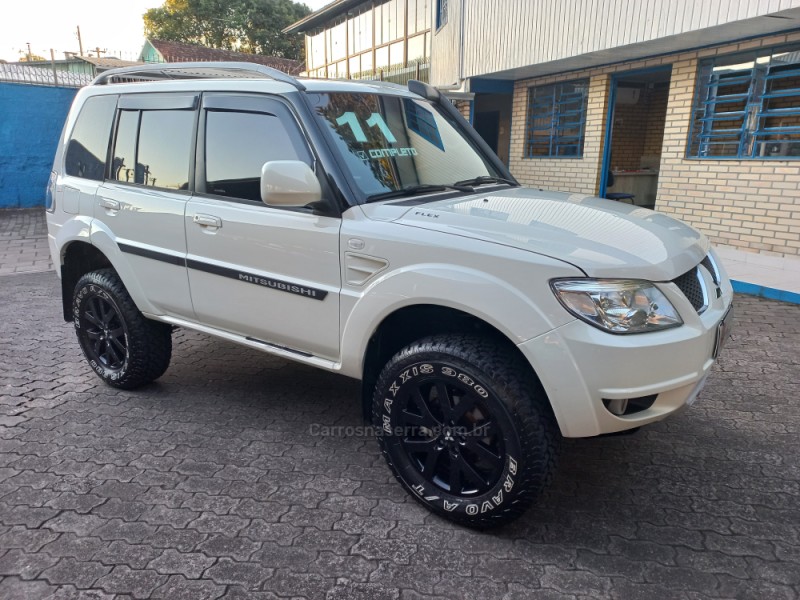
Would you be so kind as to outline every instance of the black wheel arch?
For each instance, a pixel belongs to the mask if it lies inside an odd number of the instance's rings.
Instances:
[[[60,268],[61,272],[62,303],[64,320],[68,322],[73,320],[72,304],[75,287],[80,278],[87,273],[100,269],[113,268],[112,263],[97,247],[89,243],[81,241],[73,241],[63,249]]]
[[[387,316],[374,331],[368,343],[363,360],[362,385],[362,415],[366,423],[371,420],[371,407],[374,388],[380,373],[386,363],[400,350],[411,343],[428,336],[443,334],[469,334],[488,338],[507,348],[521,359],[522,364],[526,365],[545,398],[546,395],[536,372],[513,341],[497,328],[483,320],[463,311],[445,306],[429,304],[421,304],[401,308]]]

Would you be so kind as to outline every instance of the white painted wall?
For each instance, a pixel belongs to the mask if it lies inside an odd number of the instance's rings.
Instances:
[[[800,27],[800,0],[449,0],[448,23],[434,33],[432,79],[433,85],[449,85],[460,79],[490,74],[514,79],[632,59]],[[462,10],[464,15],[463,36],[468,43],[461,49]]]

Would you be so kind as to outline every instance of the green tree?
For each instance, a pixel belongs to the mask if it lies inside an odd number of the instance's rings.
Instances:
[[[145,34],[152,39],[192,43],[214,48],[235,50],[243,52],[303,60],[304,50],[303,36],[297,35],[284,35],[280,30],[312,12],[306,5],[289,0],[166,0],[163,6],[148,10],[144,15]]]
[[[23,56],[21,56],[19,62],[38,61],[46,61],[45,57],[32,53],[29,55],[20,49],[19,53]]]

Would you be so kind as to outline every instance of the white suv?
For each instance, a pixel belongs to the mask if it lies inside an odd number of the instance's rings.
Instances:
[[[450,102],[428,85],[411,81],[409,90],[386,83],[302,80],[254,64],[200,63],[138,67],[109,71],[78,93],[58,148],[48,191],[49,245],[62,282],[64,318],[74,323],[83,352],[96,373],[111,386],[130,389],[152,382],[169,367],[172,327],[186,327],[363,381],[364,414],[371,416],[383,453],[398,480],[425,506],[453,520],[478,528],[506,522],[522,514],[549,478],[559,436],[586,437],[630,430],[661,419],[694,401],[723,343],[731,317],[732,288],[706,238],[692,228],[657,212],[600,198],[522,188]]]

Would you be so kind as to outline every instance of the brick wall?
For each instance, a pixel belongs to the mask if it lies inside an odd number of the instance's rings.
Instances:
[[[510,169],[523,184],[565,191],[592,194],[598,193],[606,120],[610,74],[663,65],[673,65],[662,145],[656,210],[676,216],[704,232],[713,242],[748,251],[784,256],[800,256],[800,160],[708,160],[686,159],[686,152],[698,60],[709,56],[800,41],[800,31],[712,48],[552,76],[516,82],[514,93]],[[583,159],[524,159],[525,125],[527,110],[527,91],[530,86],[590,77],[590,89]],[[650,132],[651,144],[657,139],[655,132]]]
[[[770,161],[694,160],[685,158],[698,56],[675,62],[670,92],[668,122],[665,133],[659,180],[657,210],[677,216],[707,234],[713,241],[743,250],[800,256],[800,161]]]
[[[658,86],[649,91],[648,100],[648,116],[646,122],[646,127],[644,136],[643,153],[644,157],[660,157],[662,150],[669,94],[669,88],[666,86]],[[658,166],[657,162],[654,166]]]
[[[647,123],[647,99],[646,90],[640,90],[641,95],[638,104],[623,104],[618,102],[614,111],[614,118],[611,157],[611,164],[614,169],[635,169],[640,167],[641,158],[644,154],[645,134]]]
[[[458,100],[453,103],[459,111],[461,113],[465,120],[470,121],[471,105],[470,101],[464,100]]]
[[[46,185],[52,168],[53,159],[64,122],[77,89],[5,83],[0,83],[0,208],[44,206]]]
[[[621,169],[636,169],[648,166],[657,168],[662,149],[668,95],[669,89],[665,86],[642,89],[639,101],[635,104],[625,104],[617,103],[614,113],[614,126],[611,157],[613,167]]]
[[[598,188],[609,86],[609,77],[605,74],[599,74],[590,78],[584,142],[583,158],[539,159],[524,159],[525,129],[527,110],[528,89],[532,81],[516,82],[513,99],[510,168],[513,174],[524,184],[558,190],[595,194]],[[552,82],[565,80],[564,76],[544,78],[535,81],[537,85],[545,85]],[[568,79],[576,79],[581,78],[574,76]]]

